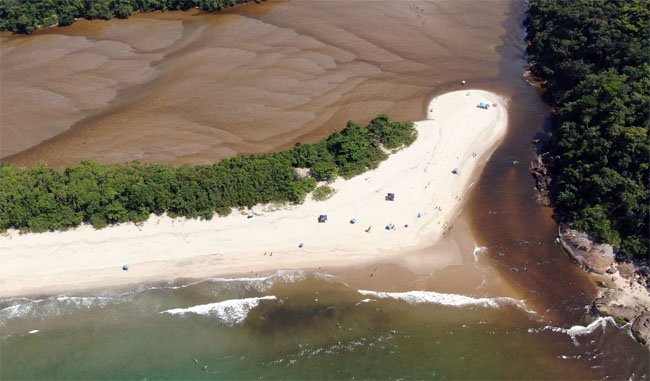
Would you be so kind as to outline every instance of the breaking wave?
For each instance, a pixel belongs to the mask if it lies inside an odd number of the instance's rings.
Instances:
[[[186,289],[193,286],[197,288],[191,292],[199,293],[212,299],[224,292],[232,297],[244,296],[247,292],[265,293],[276,285],[294,283],[306,280],[308,276],[304,270],[279,270],[269,275],[256,277],[222,278],[216,277],[187,281],[182,284],[172,283],[153,285],[140,284],[135,290],[122,293],[107,291],[89,295],[73,296],[53,296],[40,299],[16,298],[0,299],[0,327],[4,326],[9,320],[27,318],[41,320],[57,316],[72,314],[79,310],[104,307],[137,300],[141,295],[149,292]],[[343,283],[333,275],[317,272],[312,275],[317,279],[322,281]],[[156,306],[149,306],[153,313],[161,309]],[[155,299],[149,303],[156,303],[161,299]]]
[[[474,260],[478,262],[479,258],[478,255],[481,254],[485,253],[487,251],[487,247],[481,246],[477,246],[475,245],[473,252],[473,254]]]
[[[200,305],[184,308],[171,309],[160,312],[162,314],[164,313],[174,315],[196,314],[199,315],[212,316],[228,325],[234,325],[243,322],[251,310],[259,305],[260,301],[265,300],[276,300],[276,296],[265,296],[261,297],[228,300],[220,302]]]
[[[527,310],[524,302],[522,301],[507,297],[477,298],[456,294],[449,294],[430,291],[387,292],[380,292],[364,290],[358,290],[357,292],[365,296],[369,296],[377,298],[387,298],[401,300],[410,304],[416,304],[429,303],[447,306],[456,307],[477,306],[491,308],[497,308],[507,304],[516,306],[530,313],[535,313]]]
[[[528,329],[528,333],[535,333],[543,331],[549,331],[566,334],[571,337],[572,340],[575,345],[579,345],[577,338],[579,336],[587,335],[591,334],[600,328],[604,331],[608,323],[615,327],[620,328],[612,317],[609,316],[605,317],[599,317],[586,326],[576,325],[569,328],[564,328],[552,326],[545,326],[541,328],[532,328]]]
[[[275,285],[279,283],[291,283],[301,281],[306,279],[306,273],[301,270],[279,270],[270,275],[259,277],[243,277],[235,278],[211,277],[203,279],[180,285],[170,285],[146,287],[146,290],[163,289],[175,290],[197,285],[209,283],[216,283],[221,286],[239,288],[261,292],[267,291]]]
[[[0,326],[12,319],[27,317],[36,318],[43,318],[65,314],[79,309],[102,308],[110,304],[119,303],[133,299],[129,294],[120,294],[113,296],[56,296],[45,299],[33,299],[20,298],[5,300],[3,304],[10,304],[0,310]]]

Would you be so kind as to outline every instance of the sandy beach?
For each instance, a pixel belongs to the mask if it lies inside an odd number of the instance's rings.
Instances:
[[[248,211],[234,210],[230,216],[206,221],[169,218],[165,216],[154,216],[141,225],[123,224],[96,231],[88,225],[70,231],[26,234],[11,231],[0,237],[0,297],[117,286],[179,278],[252,273],[281,269],[351,266],[381,260],[431,246],[440,240],[459,212],[470,184],[506,133],[508,122],[506,99],[485,91],[469,89],[444,94],[432,100],[427,109],[427,120],[416,122],[419,137],[411,146],[392,155],[377,168],[349,180],[339,179],[330,185],[337,191],[330,199],[318,202],[308,198],[303,204],[286,206],[262,205],[253,208],[254,218],[247,218]],[[328,216],[327,223],[318,223],[317,218],[323,214]],[[395,194],[395,201],[387,201],[385,197],[388,192]],[[490,103],[489,109],[477,108],[479,102]],[[395,230],[386,230],[387,224],[394,224]],[[129,271],[123,271],[121,266],[128,263]]]

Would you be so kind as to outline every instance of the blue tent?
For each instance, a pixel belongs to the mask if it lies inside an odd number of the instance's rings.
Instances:
[[[321,223],[327,222],[328,219],[327,215],[320,215],[318,218],[318,222]]]
[[[124,264],[122,267],[122,268],[124,271],[128,271],[129,270],[129,266],[128,264]]]

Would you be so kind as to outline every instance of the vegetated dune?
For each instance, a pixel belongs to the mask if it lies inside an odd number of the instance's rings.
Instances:
[[[280,207],[276,205],[256,205],[251,212],[236,211],[228,216],[206,220],[152,216],[140,225],[125,223],[98,230],[87,224],[68,231],[21,234],[15,229],[0,237],[0,297],[91,288],[124,286],[133,283],[168,280],[180,277],[198,277],[285,269],[352,266],[396,258],[429,247],[439,241],[449,229],[476,174],[504,136],[508,125],[507,100],[493,93],[477,90],[465,90],[447,93],[433,99],[428,108],[428,119],[415,124],[419,135],[413,144],[393,154],[376,168],[347,180],[339,178],[330,185],[337,192],[325,201],[306,200],[303,204]],[[426,255],[435,268],[442,268],[458,262],[455,250],[447,250],[436,255]],[[479,101],[492,105],[487,109],[477,108]],[[319,215],[328,215],[328,222],[318,223]],[[129,271],[120,270],[124,263],[130,263]],[[389,192],[394,194],[394,200],[385,199]]]
[[[194,11],[135,15],[129,20],[80,21],[67,28],[51,28],[26,37],[3,34],[0,54],[2,79],[0,129],[0,159],[28,166],[41,162],[61,168],[89,158],[108,163],[133,160],[175,163],[204,163],[240,153],[264,152],[293,145],[296,141],[313,142],[344,126],[349,118],[364,121],[382,111],[401,119],[423,119],[430,96],[463,80],[496,76],[500,57],[495,51],[503,31],[501,23],[507,16],[509,5],[504,2],[416,2],[400,1],[313,1],[309,0],[244,5],[220,14],[205,14]],[[480,19],[467,16],[466,7],[482,7]]]

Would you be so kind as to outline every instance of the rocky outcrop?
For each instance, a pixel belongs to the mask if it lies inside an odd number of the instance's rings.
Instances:
[[[536,200],[540,205],[547,206],[551,206],[549,191],[551,183],[551,178],[544,160],[546,153],[538,156],[533,160],[531,161],[530,170],[532,175],[535,180]]]
[[[643,344],[650,345],[650,311],[637,317],[634,321],[632,325],[631,330],[636,339]]]
[[[621,292],[613,288],[607,290],[603,295],[595,300],[593,304],[596,309],[600,314],[614,317],[619,323],[633,322],[638,316],[644,312],[643,307],[636,305],[627,305],[622,301]]]
[[[630,262],[617,262],[603,275],[594,277],[600,279],[597,283],[604,283],[607,287],[592,304],[599,314],[611,316],[619,323],[632,323],[631,330],[637,340],[644,344],[650,343],[649,337],[650,333],[650,289],[648,285],[648,272],[646,266]]]
[[[582,266],[588,270],[598,274],[603,274],[611,267],[614,262],[615,257],[613,247],[608,244],[597,244],[592,241],[587,234],[578,231],[564,226],[559,226],[559,240],[561,245],[568,253],[572,257]]]

